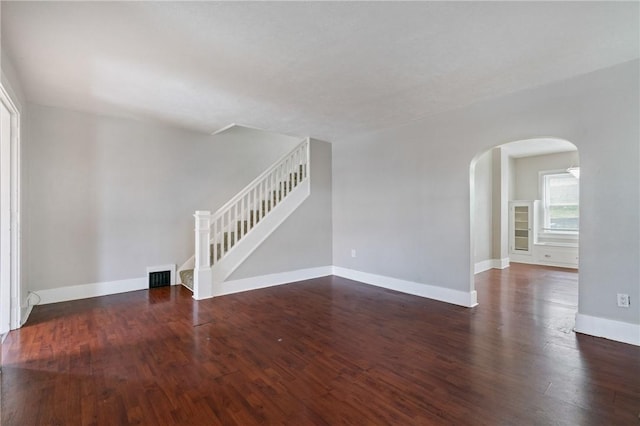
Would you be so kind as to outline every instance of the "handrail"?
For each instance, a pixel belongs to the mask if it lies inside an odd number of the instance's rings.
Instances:
[[[223,211],[224,211],[241,199],[243,196],[247,195],[250,191],[254,187],[268,175],[278,167],[296,151],[304,145],[309,143],[310,138],[306,138],[291,150],[282,156],[267,169],[247,185],[215,212],[211,215],[212,219],[221,217]]]
[[[291,195],[291,200],[300,200],[300,196],[310,191],[310,138],[306,138],[290,151],[281,157],[227,202],[213,214],[208,211],[195,211],[195,247],[193,277],[194,298],[199,299],[213,296],[214,270],[222,274],[236,257],[243,256],[243,249],[250,246],[241,243],[247,235],[252,234],[246,241],[254,243],[262,236],[258,229],[266,230],[278,220],[280,213],[285,214],[292,205],[289,201],[282,203]],[[224,259],[230,259],[226,262],[220,262]],[[260,226],[264,222],[266,227]],[[232,249],[234,254],[229,253]]]
[[[248,233],[299,184],[309,178],[310,152],[310,138],[306,139],[280,158],[214,213],[208,216],[204,216],[200,213],[200,220],[208,219],[206,227],[210,229],[205,238],[212,244],[210,252],[208,246],[204,249],[207,253],[199,253],[203,257],[197,256],[203,266],[210,266],[220,260]]]

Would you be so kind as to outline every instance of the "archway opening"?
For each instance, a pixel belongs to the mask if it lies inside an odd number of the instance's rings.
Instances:
[[[573,143],[559,138],[536,138],[501,144],[480,153],[470,162],[470,191],[471,259],[472,291],[478,291],[478,303],[488,302],[488,298],[500,299],[508,298],[512,301],[518,298],[517,290],[507,287],[509,282],[526,282],[529,287],[520,295],[537,294],[547,288],[540,284],[536,287],[540,280],[555,274],[557,280],[567,285],[551,288],[545,297],[554,298],[569,307],[575,306],[572,315],[577,311],[578,279],[580,167],[578,149]],[[495,284],[492,292],[479,291],[479,284],[489,280],[505,281],[504,287]]]

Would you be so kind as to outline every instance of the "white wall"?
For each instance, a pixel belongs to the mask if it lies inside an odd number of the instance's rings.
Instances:
[[[0,67],[2,72],[1,79],[3,85],[8,92],[12,99],[19,107],[22,111],[22,106],[25,105],[25,98],[23,89],[17,73],[14,68],[12,59],[11,59],[3,48],[0,52]]]
[[[581,227],[579,313],[640,325],[640,305],[627,309],[616,308],[616,293],[629,293],[632,300],[640,300],[640,217],[639,76],[638,60],[611,68],[488,101],[393,128],[333,143],[333,189],[334,265],[380,275],[468,292],[473,288],[470,252],[470,229],[469,164],[476,154],[503,143],[538,137],[556,137],[572,141],[579,148],[581,164]],[[349,254],[352,248],[358,249],[358,257],[352,258]]]
[[[490,150],[480,156],[475,163],[474,172],[474,204],[473,209],[475,233],[474,236],[475,241],[474,248],[474,263],[485,261],[493,258],[493,152]]]
[[[26,236],[30,249],[28,264],[30,290],[39,290],[76,285],[145,277],[147,266],[184,263],[194,252],[194,210],[215,210],[301,140],[295,138],[245,129],[239,129],[212,136],[151,124],[29,104],[28,145],[25,155],[29,166],[28,187],[28,230]]]
[[[516,200],[515,191],[516,180],[515,169],[515,158],[511,157],[508,157],[508,200],[511,201]]]
[[[539,189],[539,172],[553,170],[565,170],[570,167],[579,165],[579,156],[578,151],[567,152],[518,158],[514,159],[515,187],[515,199],[520,200],[540,200],[541,196]]]

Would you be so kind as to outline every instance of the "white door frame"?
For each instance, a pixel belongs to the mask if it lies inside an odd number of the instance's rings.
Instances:
[[[0,81],[0,101],[7,109],[11,115],[10,122],[10,173],[9,177],[10,193],[10,229],[9,233],[10,245],[9,253],[10,257],[10,329],[18,329],[21,325],[21,308],[20,245],[20,201],[20,160],[21,156],[20,151],[20,111],[5,88]]]

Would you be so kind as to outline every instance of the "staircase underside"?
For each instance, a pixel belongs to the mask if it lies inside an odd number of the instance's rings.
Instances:
[[[225,232],[220,242],[215,243],[215,251],[214,248],[214,243],[210,244],[210,265],[214,266],[225,261],[229,254],[233,254],[235,247],[247,239],[251,240],[252,232],[262,224],[264,226],[263,222],[270,222],[271,217],[267,218],[277,208],[288,201],[289,195],[297,190],[301,190],[300,186],[304,186],[307,190],[307,194],[302,199],[306,198],[310,189],[308,179],[303,178],[306,172],[301,165],[299,172],[291,173],[283,184],[287,186],[285,195],[281,190],[271,192],[268,200],[262,200],[260,209],[249,212],[249,220],[237,221],[236,229],[232,232]],[[182,284],[193,291],[194,289],[194,269],[183,269],[179,273]],[[290,211],[285,217],[289,215],[293,211]],[[228,276],[232,271],[227,271]],[[214,259],[214,253],[216,253],[216,259]]]

